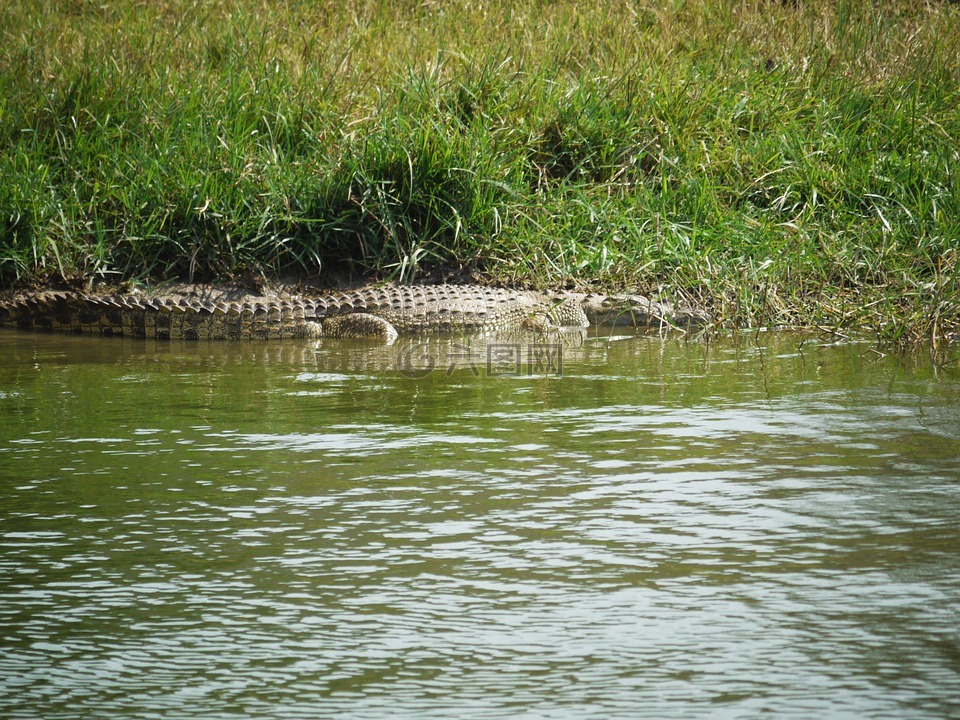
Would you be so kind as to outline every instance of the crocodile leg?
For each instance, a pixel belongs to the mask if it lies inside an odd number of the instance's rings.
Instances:
[[[580,303],[562,299],[548,306],[542,307],[524,319],[521,324],[522,329],[540,332],[562,329],[580,329],[588,327],[590,323]]]
[[[394,326],[388,321],[383,318],[365,312],[355,312],[325,318],[322,322],[324,336],[334,338],[369,338],[380,339],[390,343],[396,340],[398,333]]]

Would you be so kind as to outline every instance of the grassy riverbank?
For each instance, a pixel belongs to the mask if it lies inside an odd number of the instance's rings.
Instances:
[[[720,326],[817,325],[874,330],[886,341],[940,340],[960,331],[960,7],[928,0],[894,2],[711,0],[648,2],[256,2],[12,1],[0,9],[0,286],[57,276],[104,280],[241,277],[249,273],[394,277],[405,280],[474,274],[507,283],[635,288],[692,297],[710,306]]]

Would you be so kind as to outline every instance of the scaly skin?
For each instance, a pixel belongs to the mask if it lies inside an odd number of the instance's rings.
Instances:
[[[25,329],[169,339],[225,339],[229,340],[337,337],[370,337],[391,340],[401,333],[521,329],[542,330],[585,327],[591,324],[611,324],[656,325],[671,323],[669,307],[638,296],[607,296],[560,292],[551,293],[493,288],[476,285],[440,285],[432,286],[386,286],[284,299],[248,298],[241,301],[152,298],[129,295],[98,296],[67,292],[43,292],[0,301],[0,325]]]

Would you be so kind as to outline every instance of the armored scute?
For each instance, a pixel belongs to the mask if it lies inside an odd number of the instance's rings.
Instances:
[[[641,326],[685,324],[702,319],[691,313],[678,313],[669,305],[633,295],[613,296],[576,293],[514,290],[473,285],[397,286],[388,285],[348,291],[280,298],[248,297],[239,300],[189,297],[143,297],[136,295],[96,295],[68,292],[46,292],[0,300],[0,326],[113,336],[198,340],[232,340],[339,337],[368,337],[391,340],[399,334],[514,329],[542,330],[584,328],[591,324],[628,324]]]

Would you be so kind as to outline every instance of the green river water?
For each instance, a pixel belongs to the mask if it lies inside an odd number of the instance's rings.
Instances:
[[[357,343],[160,343],[1,331],[0,359],[0,718],[658,718],[960,718],[960,377],[955,364],[939,371],[924,357],[880,357],[869,344],[779,333],[713,343],[644,337],[544,344],[525,338],[403,340],[392,347]]]

